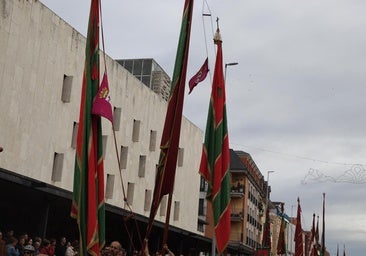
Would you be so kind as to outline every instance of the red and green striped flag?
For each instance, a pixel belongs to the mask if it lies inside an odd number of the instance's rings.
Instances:
[[[179,144],[183,106],[187,67],[189,46],[193,5],[194,0],[186,0],[184,6],[179,40],[172,81],[170,91],[170,95],[160,147],[161,150],[155,182],[154,194],[150,212],[150,217],[146,236],[148,236],[162,197],[173,192]]]
[[[104,190],[104,171],[102,153],[102,140],[101,117],[97,115],[92,115],[91,112],[93,100],[98,91],[99,83],[99,0],[92,0],[91,3],[87,38],[85,55],[85,62],[82,85],[79,121],[75,162],[74,180],[71,216],[77,219],[79,229],[80,241],[80,250],[79,254],[82,256],[93,255],[93,256],[100,255],[100,249],[105,245],[105,213]]]
[[[301,212],[302,212],[300,204],[300,200],[298,197],[298,202],[297,217],[295,231],[295,235],[294,239],[295,243],[295,256],[302,256],[304,255],[303,244],[303,232],[301,222]]]
[[[281,207],[281,215],[282,215],[281,219],[281,223],[278,240],[277,247],[277,254],[280,255],[287,254],[285,232],[286,228],[286,224],[284,216],[285,215],[284,210],[284,206],[282,202]]]
[[[230,203],[230,184],[231,180],[229,166],[230,168],[230,161],[229,144],[227,123],[226,110],[226,105],[225,84],[223,71],[222,43],[219,28],[215,35],[214,41],[217,46],[217,53],[210,102],[204,142],[199,172],[205,178],[208,183],[208,191],[207,193],[208,199],[212,201],[216,244],[218,252],[222,253],[225,249],[229,241],[230,235],[230,216],[231,212]]]

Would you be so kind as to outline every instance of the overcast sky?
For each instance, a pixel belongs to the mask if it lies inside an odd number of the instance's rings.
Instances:
[[[365,255],[366,247],[366,157],[366,85],[366,32],[366,0],[309,0],[305,1],[281,0],[207,0],[208,6],[201,0],[195,2],[187,80],[198,70],[208,55],[211,71],[214,65],[214,48],[212,42],[212,30],[216,28],[216,17],[218,17],[223,40],[224,63],[238,62],[238,66],[228,66],[226,80],[227,105],[230,147],[236,150],[242,150],[249,153],[266,179],[268,171],[272,171],[269,181],[272,188],[271,201],[284,201],[287,215],[296,215],[296,200],[299,195],[303,211],[302,222],[304,229],[310,230],[313,212],[322,217],[322,193],[326,193],[326,245],[331,254],[335,256],[338,243],[342,254],[345,243],[347,255],[358,256]],[[114,59],[131,58],[154,58],[171,77],[172,75],[184,0],[158,1],[145,0],[125,1],[102,1],[105,46],[107,54]],[[84,0],[40,0],[81,33],[86,34],[90,1]],[[185,96],[184,115],[204,131],[205,127],[210,91],[210,77],[189,95]],[[202,12],[211,13],[212,17],[202,16]]]

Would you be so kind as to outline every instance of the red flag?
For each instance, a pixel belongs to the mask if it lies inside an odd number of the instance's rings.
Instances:
[[[162,197],[173,192],[179,143],[182,115],[186,77],[189,47],[191,25],[193,5],[193,0],[186,0],[185,2],[182,19],[181,29],[177,52],[174,71],[170,91],[170,95],[160,147],[161,151],[155,181],[155,185],[148,226],[147,228],[146,237],[148,237],[157,211]]]
[[[79,121],[75,162],[73,193],[71,216],[77,219],[79,230],[80,240],[79,255],[84,256],[91,255],[95,256],[100,254],[100,249],[105,245],[105,212],[104,189],[104,176],[101,117],[91,114],[92,102],[97,93],[99,85],[99,0],[92,0],[91,3],[85,54],[85,62],[82,85]]]
[[[225,83],[223,73],[222,41],[218,28],[214,40],[217,45],[217,52],[210,103],[207,120],[205,136],[199,172],[208,181],[208,188],[207,195],[208,199],[212,200],[214,223],[217,249],[220,254],[224,251],[229,241],[230,235],[230,216],[231,212],[230,203],[230,184],[231,180],[230,173],[230,162],[229,143],[226,112],[226,102]]]
[[[113,123],[113,116],[111,102],[110,104],[109,89],[107,75],[108,74],[104,73],[102,82],[100,86],[96,96],[93,103],[92,110],[92,114],[98,115],[107,118],[109,121]]]
[[[198,72],[190,79],[189,84],[189,90],[190,88],[189,94],[190,94],[196,85],[201,82],[205,79],[209,71],[208,63],[208,59],[207,57],[204,63]]]
[[[296,224],[294,242],[295,240],[295,256],[302,256],[304,255],[303,248],[303,232],[301,222],[301,211],[300,200],[298,197],[298,202],[297,217]]]
[[[281,220],[281,224],[280,228],[278,241],[277,248],[277,254],[279,255],[286,254],[286,250],[285,235],[286,223],[284,217],[284,206],[282,202],[281,207],[282,215]]]

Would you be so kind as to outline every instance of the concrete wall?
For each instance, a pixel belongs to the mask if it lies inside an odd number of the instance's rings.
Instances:
[[[0,167],[70,191],[72,190],[75,150],[71,145],[74,122],[78,122],[82,74],[84,66],[85,37],[74,29],[40,2],[33,0],[0,0],[0,144],[4,149],[0,156]],[[112,105],[122,109],[120,128],[116,133],[118,152],[122,146],[128,147],[128,157],[127,168],[123,170],[123,179],[126,190],[128,182],[136,184],[132,207],[135,212],[148,216],[150,212],[144,211],[145,189],[153,191],[155,175],[155,166],[158,162],[160,141],[164,122],[167,103],[136,79],[116,62],[107,56],[107,66],[109,78],[110,93]],[[183,117],[180,148],[184,148],[184,163],[177,170],[173,201],[180,202],[179,221],[173,221],[174,209],[172,211],[170,224],[197,233],[197,224],[199,189],[200,181],[198,171],[203,138],[203,132],[188,120]],[[122,193],[111,123],[103,119],[103,135],[107,136],[105,164],[105,174],[115,175],[113,197],[106,202],[121,207],[125,207]],[[55,153],[60,153],[64,155],[61,181],[51,181]],[[64,75],[73,76],[70,102],[63,102],[61,98]],[[132,142],[133,119],[141,121],[139,142]],[[145,177],[138,177],[139,161],[140,155],[146,155],[146,170]],[[149,150],[150,130],[157,130],[157,146],[154,152]],[[165,217],[158,214],[157,219],[165,222]]]

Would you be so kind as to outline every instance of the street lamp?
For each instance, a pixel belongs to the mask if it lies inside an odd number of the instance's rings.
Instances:
[[[267,171],[267,180],[266,195],[266,212],[268,208],[269,194],[269,174],[275,172],[273,171]]]
[[[240,64],[237,62],[232,62],[230,63],[225,63],[225,77],[224,78],[226,84],[226,76],[227,66],[234,66]]]

